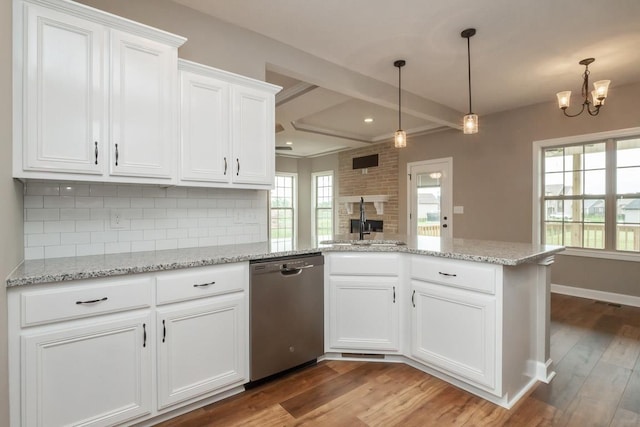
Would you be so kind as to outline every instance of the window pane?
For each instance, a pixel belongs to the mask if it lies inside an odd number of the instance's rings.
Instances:
[[[564,148],[564,168],[566,171],[579,170],[583,169],[582,165],[583,155],[583,146],[582,145],[578,146],[570,146]]]
[[[565,221],[578,222],[583,221],[582,211],[583,205],[583,200],[564,200],[564,217]]]
[[[569,246],[578,247],[582,247],[582,223],[564,223],[564,245]]]
[[[618,198],[617,203],[616,246],[616,250],[640,252],[640,198],[634,198],[630,199]]]
[[[564,150],[561,148],[551,148],[544,151],[545,162],[544,167],[545,173],[554,172],[563,172],[563,158]]]
[[[605,222],[605,199],[588,199],[584,201],[583,206],[584,218],[584,222],[588,222],[592,223],[596,222],[603,223]]]
[[[564,245],[563,236],[563,224],[559,222],[549,222],[544,224],[544,243],[552,245]]]
[[[545,174],[545,196],[553,196],[564,195],[563,191],[564,185],[563,181],[564,179],[564,174],[561,172],[554,172]]]
[[[585,147],[584,168],[588,170],[591,169],[604,169],[606,166],[606,153],[605,155],[606,143],[597,143],[595,144],[587,144]]]
[[[605,241],[605,224],[584,224],[583,247],[587,248],[600,249],[604,249]]]
[[[315,229],[316,243],[327,240],[331,240],[333,236],[333,177],[330,173],[329,175],[319,175],[315,176]]]
[[[546,200],[545,203],[545,220],[561,220],[565,218],[563,207],[563,200]]]
[[[292,250],[294,247],[294,195],[293,191],[294,187],[294,176],[276,175],[275,180],[275,187],[270,193],[270,239],[272,250]]]
[[[627,167],[623,168],[617,168],[617,194],[629,194],[640,193],[640,167]]]
[[[617,167],[640,166],[640,138],[636,139],[623,140],[617,141]]]
[[[565,172],[564,177],[564,195],[582,195],[582,179],[583,171],[571,171],[569,172]]]
[[[584,172],[584,194],[595,194],[602,195],[606,193],[606,173],[604,169],[600,170],[590,170]]]

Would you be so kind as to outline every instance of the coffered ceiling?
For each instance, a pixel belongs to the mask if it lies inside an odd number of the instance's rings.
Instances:
[[[459,112],[460,118],[468,111],[466,40],[460,37],[460,31],[471,26],[478,32],[471,40],[473,110],[480,116],[542,102],[555,102],[555,92],[569,89],[579,94],[583,67],[577,63],[588,56],[597,59],[590,67],[592,80],[611,79],[610,102],[614,102],[616,88],[640,80],[640,0],[634,0],[400,0],[396,1],[380,0],[173,0],[178,3],[271,38],[383,84],[397,87],[397,69],[393,65],[394,59],[405,59],[407,63],[402,72],[403,92],[434,104],[443,115],[412,114],[415,110],[402,111],[403,128],[411,134],[458,126],[451,121],[451,113]],[[374,94],[366,99],[302,80],[279,70],[269,70],[265,80],[285,87],[277,102],[276,120],[282,127],[277,134],[277,146],[283,146],[290,141],[294,150],[278,152],[294,156],[311,156],[364,145],[390,138],[397,127],[397,108],[387,100],[378,103]],[[364,117],[374,117],[373,123],[365,124]]]

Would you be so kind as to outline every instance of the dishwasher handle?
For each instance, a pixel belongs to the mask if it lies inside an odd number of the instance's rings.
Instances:
[[[283,275],[288,276],[293,275],[297,275],[301,273],[303,269],[307,269],[315,266],[312,264],[302,266],[298,267],[287,267],[284,263],[280,269],[280,273]]]

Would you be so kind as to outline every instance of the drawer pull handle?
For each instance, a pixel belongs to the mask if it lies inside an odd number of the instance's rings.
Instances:
[[[146,347],[147,334],[146,331],[146,323],[143,323],[143,347]]]
[[[166,331],[165,320],[162,321],[163,327],[163,334],[162,341],[164,344],[166,336]]]
[[[115,166],[118,166],[119,155],[118,144],[115,144]]]
[[[224,171],[223,175],[227,176],[226,175],[227,171],[227,159],[228,158],[224,157]]]
[[[456,274],[452,274],[448,273],[439,272],[439,274],[444,276],[451,277],[457,277],[457,275]]]
[[[93,304],[108,300],[108,297],[104,297],[100,299],[99,299],[84,301],[76,301],[76,304]]]
[[[412,297],[411,299],[413,307],[415,308],[415,290],[413,290]]]
[[[199,284],[194,284],[193,287],[206,287],[212,285],[216,283],[217,282],[213,281],[209,283]]]
[[[396,301],[396,290],[394,285],[393,287],[393,303],[397,302]]]
[[[98,165],[98,153],[99,155],[98,147],[98,143],[99,142],[95,141],[95,153],[94,151],[95,157],[95,165]]]

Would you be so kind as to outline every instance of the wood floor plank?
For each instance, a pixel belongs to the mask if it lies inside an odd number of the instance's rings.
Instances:
[[[557,322],[553,322],[554,325],[561,325],[556,327],[550,337],[551,348],[550,352],[550,356],[556,365],[561,362],[564,357],[587,332],[585,328],[573,326],[573,325],[564,324]]]
[[[640,414],[640,370],[634,370],[631,375],[628,382],[620,402],[620,408]]]
[[[633,369],[637,361],[640,354],[640,327],[637,327],[625,324],[620,329],[614,338],[612,342],[603,355],[601,360],[626,368]]]
[[[633,412],[620,408],[616,412],[614,417],[609,426],[612,427],[640,427],[640,414]]]
[[[364,364],[352,370],[333,379],[328,383],[321,383],[291,398],[280,403],[294,418],[298,418],[334,399],[358,387],[364,383],[372,376],[380,373],[389,368],[387,364],[383,363],[372,362]]]

